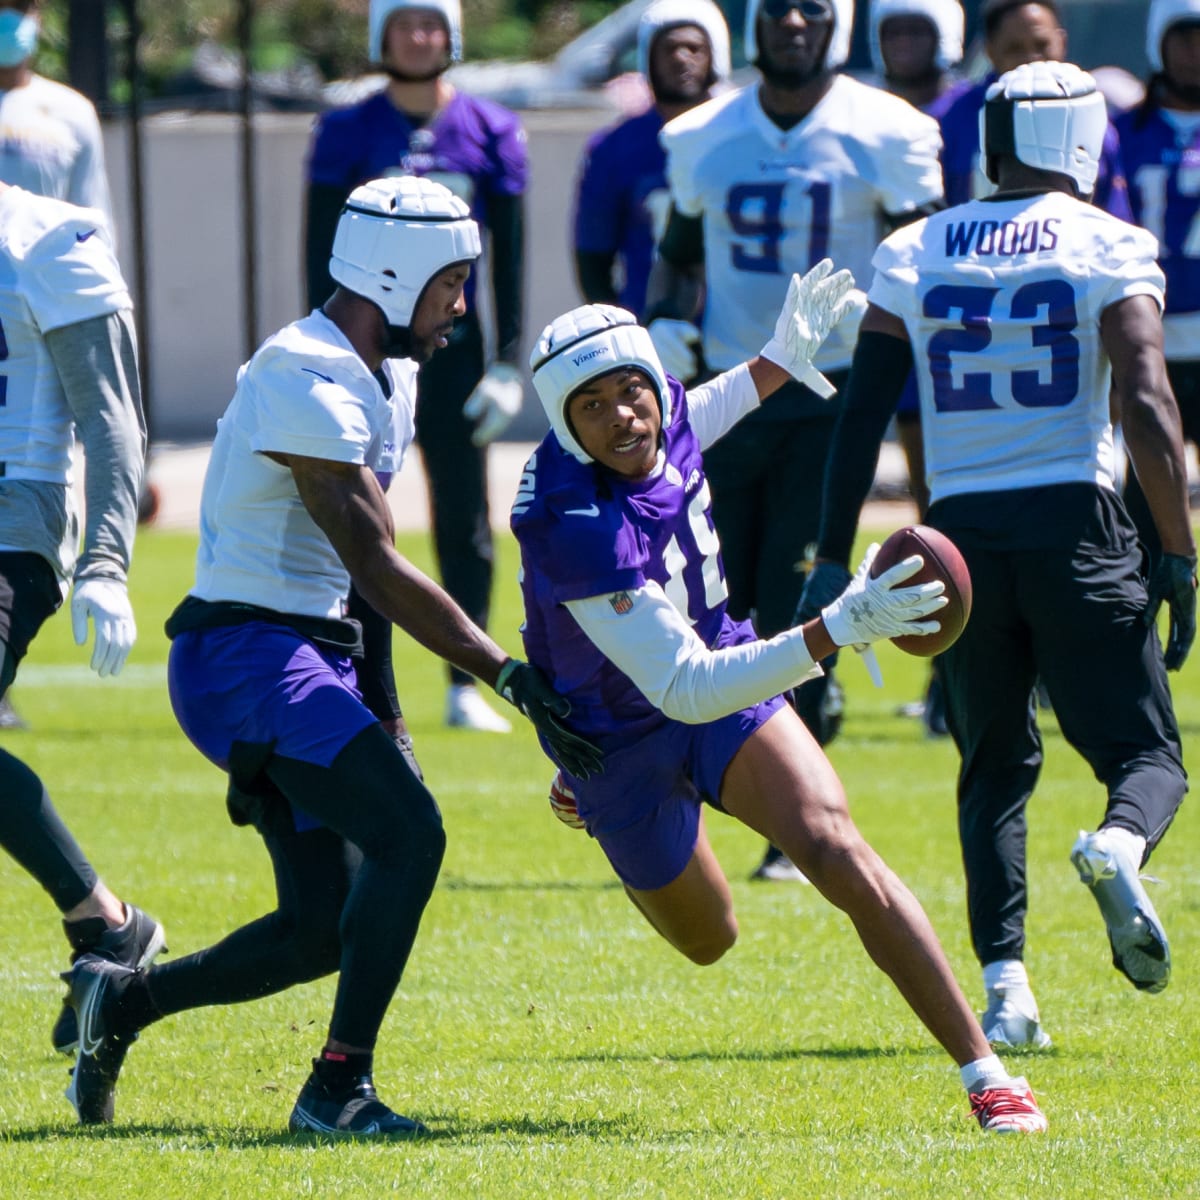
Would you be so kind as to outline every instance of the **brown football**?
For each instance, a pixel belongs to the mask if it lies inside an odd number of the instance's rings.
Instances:
[[[944,582],[949,603],[932,616],[941,623],[939,633],[929,635],[907,635],[891,639],[903,652],[922,657],[931,657],[944,651],[958,639],[966,625],[972,607],[972,587],[969,572],[960,552],[951,540],[936,529],[920,524],[902,527],[884,541],[872,565],[871,574],[874,578],[909,556],[919,553],[925,562],[923,566],[905,585],[940,580]]]

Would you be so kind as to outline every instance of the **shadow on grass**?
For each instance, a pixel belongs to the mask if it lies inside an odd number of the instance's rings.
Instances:
[[[543,1139],[547,1138],[608,1140],[627,1136],[640,1126],[633,1116],[605,1118],[565,1119],[521,1117],[479,1121],[458,1119],[448,1114],[422,1114],[422,1119],[434,1124],[424,1135],[380,1139],[254,1129],[210,1127],[181,1124],[145,1123],[118,1124],[109,1126],[65,1127],[51,1123],[0,1131],[0,1145],[76,1141],[116,1144],[147,1140],[184,1143],[184,1147],[195,1151],[340,1145],[359,1146],[395,1144],[414,1145],[489,1137]]]
[[[437,885],[439,890],[485,892],[535,892],[550,891],[573,892],[614,891],[622,889],[617,879],[594,881],[551,880],[497,880],[493,881],[469,879],[461,877],[441,877]]]
[[[703,1050],[647,1052],[640,1054],[599,1054],[559,1055],[553,1062],[592,1062],[600,1064],[618,1062],[802,1062],[814,1059],[825,1062],[867,1062],[890,1058],[935,1058],[943,1061],[947,1053],[934,1046],[812,1046],[808,1048],[780,1048],[772,1050]],[[1003,1057],[1024,1057],[1040,1060],[1055,1057],[1056,1050],[1006,1050]]]

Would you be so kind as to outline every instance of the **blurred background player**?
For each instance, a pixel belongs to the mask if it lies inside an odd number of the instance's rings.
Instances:
[[[935,117],[956,94],[971,86],[955,73],[963,57],[965,16],[959,0],[874,0],[870,8],[869,43],[872,63],[882,87]],[[906,459],[910,490],[920,520],[929,506],[916,379],[911,377],[901,396],[895,415],[896,433]],[[899,709],[902,715],[922,718],[928,736],[947,736],[944,707],[935,664],[931,666],[924,698]]]
[[[608,751],[605,774],[584,781],[560,772],[560,794],[573,793],[577,819],[600,846],[634,906],[666,942],[697,965],[713,964],[733,947],[739,930],[729,886],[706,834],[704,805],[711,804],[787,849],[824,897],[847,913],[867,952],[958,1065],[975,1114],[985,1131],[1038,1132],[1047,1124],[1024,1080],[1013,1080],[991,1052],[920,905],[859,834],[831,764],[780,693],[812,674],[837,645],[865,644],[901,631],[933,632],[943,584],[905,585],[921,561],[915,555],[872,578],[873,545],[848,590],[812,621],[763,642],[748,621],[731,618],[701,451],[792,376],[811,377],[813,353],[847,307],[850,272],[830,274],[827,259],[790,283],[771,338],[751,359],[688,391],[665,372],[647,332],[626,310],[605,306],[579,307],[548,325],[531,356],[534,382],[552,428],[527,464],[511,518],[522,556],[523,634],[529,658],[568,691],[577,725]]]
[[[662,237],[670,202],[665,170],[666,156],[658,137],[666,122],[710,98],[714,88],[730,76],[729,34],[722,12],[711,0],[656,0],[643,13],[638,28],[638,65],[649,86],[654,101],[647,110],[593,136],[587,145],[578,184],[574,224],[574,254],[579,291],[589,303],[615,303],[639,315],[644,309],[647,282],[657,241]]]
[[[289,1129],[385,1138],[424,1132],[421,1123],[393,1112],[374,1093],[373,1053],[380,1027],[399,983],[441,865],[446,838],[437,802],[359,694],[352,657],[361,632],[344,611],[351,577],[370,606],[427,648],[485,680],[540,726],[558,755],[588,775],[597,759],[570,752],[579,742],[555,721],[568,708],[532,667],[509,658],[440,588],[395,551],[391,514],[375,471],[401,456],[412,430],[414,365],[447,345],[481,241],[466,204],[432,180],[403,177],[377,180],[352,191],[337,227],[329,269],[338,286],[322,307],[268,339],[244,368],[218,431],[203,489],[195,585],[167,622],[171,704],[188,739],[231,778],[230,816],[257,829],[274,866],[277,908],[213,946],[172,962],[170,971],[137,971],[85,954],[69,976],[81,1033],[71,1098],[83,1124],[111,1123],[118,1075],[138,1030],[167,1015],[207,1005],[243,1002],[336,972],[338,980],[326,1042],[293,1108]],[[454,403],[434,391],[423,403]]]
[[[974,605],[963,636],[939,657],[949,727],[959,753],[958,810],[971,935],[988,999],[982,1027],[994,1045],[1049,1046],[1025,966],[1027,808],[1044,758],[1030,689],[1039,674],[1048,687],[1064,738],[1083,756],[1107,793],[1099,830],[1080,834],[1069,855],[1104,917],[1114,965],[1140,990],[1157,993],[1169,984],[1171,960],[1167,936],[1139,878],[1140,867],[1165,834],[1188,787],[1166,671],[1182,667],[1196,633],[1196,554],[1188,509],[1180,424],[1161,353],[1162,275],[1151,236],[1090,204],[1107,127],[1106,104],[1090,76],[1071,64],[1038,62],[1015,68],[989,87],[980,126],[985,168],[997,190],[892,235],[881,244],[830,463],[813,589],[827,571],[843,574],[884,431],[907,374],[917,369],[932,496],[926,520],[960,548],[973,579]],[[1129,449],[1166,552],[1147,583],[1140,544],[1116,488],[1110,388],[1117,399]],[[1169,607],[1170,631],[1165,656],[1154,624],[1161,603]]]
[[[463,55],[460,0],[372,0],[369,13],[369,55],[390,76],[386,87],[356,105],[326,113],[318,120],[309,153],[306,216],[307,291],[309,307],[319,307],[334,289],[327,266],[338,214],[351,189],[375,177],[409,174],[438,180],[467,202],[488,243],[495,335],[490,348],[480,319],[475,276],[468,282],[467,311],[456,323],[449,349],[421,368],[417,391],[438,401],[417,406],[416,435],[427,475],[435,554],[444,588],[482,629],[488,627],[493,579],[493,543],[488,509],[487,447],[520,411],[524,389],[518,369],[523,301],[524,203],[528,166],[524,132],[515,114],[494,103],[458,92],[443,76],[446,69]],[[510,722],[490,708],[467,674],[451,665],[445,712],[449,726],[506,733]],[[354,599],[357,615],[371,624],[358,598]]]
[[[134,642],[137,628],[126,591],[145,450],[132,304],[113,251],[103,213],[43,197],[0,182],[0,342],[5,348],[0,398],[5,418],[0,424],[0,696],[7,692],[32,641],[73,585],[71,615],[76,643],[85,644],[90,620],[96,637],[90,666],[103,678],[119,673]],[[45,888],[59,909],[73,956],[92,951],[130,967],[144,965],[164,946],[159,923],[109,892],[58,815],[39,776],[14,756],[0,749],[0,844]],[[71,456],[77,433],[85,450],[86,521],[81,552]],[[73,1051],[77,1031],[73,1011],[65,1006],[52,1031],[56,1049]]]
[[[937,124],[898,98],[837,73],[849,50],[853,9],[849,0],[751,0],[746,12],[745,51],[760,80],[689,111],[664,129],[672,207],[651,280],[646,315],[651,336],[667,371],[686,382],[749,359],[774,321],[792,275],[829,256],[837,266],[865,276],[873,249],[885,231],[941,203]],[[853,349],[853,322],[844,323],[819,352],[815,366],[830,377],[788,382],[704,454],[735,620],[752,618],[759,635],[767,639],[793,623],[811,545],[816,537],[827,450],[838,408],[832,390],[842,380]],[[819,743],[827,744],[841,720],[841,693],[829,672],[796,690],[797,710]],[[798,880],[800,872],[770,847],[755,877]]]
[[[978,122],[988,88],[997,77],[1021,65],[1044,61],[1068,61],[1067,34],[1061,23],[1061,12],[1055,0],[985,0],[981,10],[986,55],[992,69],[981,82],[954,96],[947,107],[937,110],[943,141],[942,157],[947,204],[953,205],[988,194],[994,188],[981,167]],[[1132,219],[1126,183],[1119,156],[1117,133],[1110,125],[1106,131],[1093,203],[1123,220]]]
[[[102,211],[112,233],[112,214],[101,132],[95,107],[85,96],[71,88],[35,73],[30,65],[37,49],[40,27],[39,0],[0,0],[0,147],[0,181],[20,186],[28,191]]]
[[[951,89],[960,89],[968,86],[956,71],[963,57],[965,17],[960,0],[872,0],[869,11],[869,44],[871,60],[879,85],[925,112]]]
[[[99,119],[91,102],[77,91],[35,73],[31,65],[37,50],[40,29],[39,0],[0,0],[0,181],[23,188],[29,192],[100,210],[109,224],[110,236],[115,235]],[[8,694],[0,700],[0,728],[25,728],[25,723],[16,711]]]
[[[1143,104],[1117,118],[1122,160],[1129,181],[1133,218],[1158,238],[1159,262],[1166,276],[1166,306],[1163,321],[1164,352],[1171,386],[1179,406],[1185,440],[1200,443],[1200,0],[1154,0],[1149,9],[1146,50],[1152,70]],[[1157,529],[1136,472],[1129,471],[1124,500],[1154,563],[1162,552]]]

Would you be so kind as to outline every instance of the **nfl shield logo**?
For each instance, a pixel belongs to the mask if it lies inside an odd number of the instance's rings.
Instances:
[[[617,615],[623,615],[632,609],[632,599],[627,591],[623,591],[609,596],[609,602]]]

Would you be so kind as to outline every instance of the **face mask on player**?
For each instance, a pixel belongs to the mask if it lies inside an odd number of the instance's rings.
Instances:
[[[19,65],[32,57],[37,47],[39,30],[39,19],[35,13],[22,13],[14,9],[2,9],[0,13],[0,67],[11,67]]]

